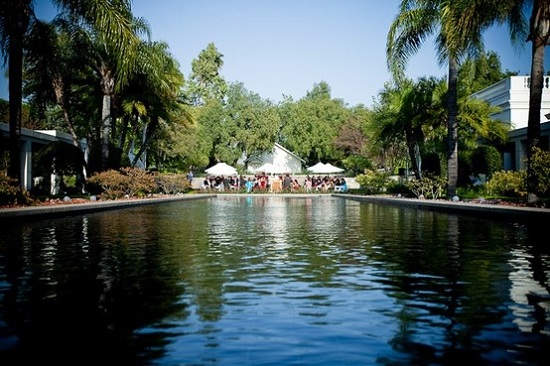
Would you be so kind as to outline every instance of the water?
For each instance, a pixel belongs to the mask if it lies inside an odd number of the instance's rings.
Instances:
[[[29,362],[80,365],[406,365],[449,365],[460,362],[475,365],[544,365],[550,355],[550,249],[544,228],[523,223],[497,221],[345,200],[328,196],[305,198],[222,196],[217,198],[176,202],[17,225],[3,225],[0,236],[0,365],[20,365]]]

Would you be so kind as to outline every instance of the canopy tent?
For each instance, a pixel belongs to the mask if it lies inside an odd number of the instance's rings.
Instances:
[[[220,176],[225,175],[223,176],[236,175],[237,173],[237,169],[225,163],[221,162],[211,167],[206,169],[205,172],[212,175]]]
[[[344,169],[337,167],[329,163],[326,163],[325,166],[327,171],[329,171],[331,173],[340,173],[344,171]]]
[[[325,164],[321,163],[323,162],[318,162],[318,163],[314,165],[307,168],[307,170],[313,173],[318,173],[319,170],[324,168]]]
[[[340,173],[344,171],[344,169],[334,166],[330,163],[324,164],[320,162],[306,169],[309,171],[315,174],[329,174]]]

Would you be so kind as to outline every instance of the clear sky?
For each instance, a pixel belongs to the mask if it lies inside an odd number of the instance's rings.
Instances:
[[[299,100],[317,83],[325,80],[331,88],[332,97],[341,99],[351,107],[361,103],[369,107],[390,76],[387,70],[385,51],[387,32],[398,10],[398,0],[156,0],[132,0],[134,16],[146,18],[151,27],[153,40],[166,42],[186,78],[190,75],[192,62],[212,41],[223,56],[224,64],[220,72],[227,82],[242,82],[246,89],[274,102],[280,101],[285,94]],[[486,50],[493,50],[499,54],[503,70],[515,71],[525,75],[530,74],[531,44],[512,45],[506,27],[491,29],[485,36]],[[429,41],[409,61],[406,74],[413,79],[424,76],[446,76],[446,66],[438,66],[433,40]],[[34,0],[38,18],[51,18],[54,13],[50,0]],[[7,82],[3,77],[0,97],[7,99]],[[550,69],[550,50],[546,50],[545,70]]]

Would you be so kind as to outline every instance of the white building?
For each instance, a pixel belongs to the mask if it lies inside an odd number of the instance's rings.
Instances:
[[[490,115],[494,119],[498,119],[502,121],[510,123],[512,129],[508,135],[509,139],[508,142],[502,151],[505,170],[518,170],[526,168],[527,131],[529,107],[530,80],[530,76],[510,76],[478,92],[474,93],[471,97],[481,99],[486,101],[491,105],[500,107],[500,112]],[[548,149],[550,138],[550,123],[546,117],[550,112],[550,76],[545,76],[543,84],[543,93],[540,113],[541,119],[541,144]]]
[[[67,133],[53,130],[32,130],[25,128],[21,128],[20,146],[20,163],[21,169],[20,174],[22,187],[26,190],[33,188],[36,177],[33,173],[33,154],[41,148],[53,142],[60,141],[72,145],[73,143],[71,135]],[[9,125],[5,123],[0,123],[0,137],[7,142],[9,138]],[[59,187],[56,185],[57,177],[52,174],[50,185],[50,194],[59,194]],[[80,139],[80,147],[84,154],[84,159],[88,162],[88,147],[86,139]]]
[[[246,170],[250,173],[258,173],[263,172],[273,174],[279,174],[288,173],[293,174],[300,173],[303,169],[305,161],[298,156],[279,144],[275,142],[273,149],[258,155],[250,156],[245,160]]]
[[[490,116],[494,119],[498,119],[512,124],[512,129],[520,129],[527,126],[529,108],[530,76],[510,76],[478,92],[474,93],[471,97],[487,101],[491,105],[499,107],[501,111]],[[548,119],[544,116],[550,112],[550,76],[544,76],[542,101],[540,114],[542,123]]]

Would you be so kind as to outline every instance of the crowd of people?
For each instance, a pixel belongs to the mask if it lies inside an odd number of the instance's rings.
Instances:
[[[264,173],[252,176],[237,175],[227,176],[208,176],[204,178],[201,186],[202,190],[210,192],[229,192],[231,191],[240,192],[244,191],[249,193],[253,192],[268,193],[312,192],[343,192],[347,191],[347,184],[344,177],[332,177],[328,175],[320,176],[313,176],[307,175],[302,182],[288,174],[278,175],[270,175]]]

